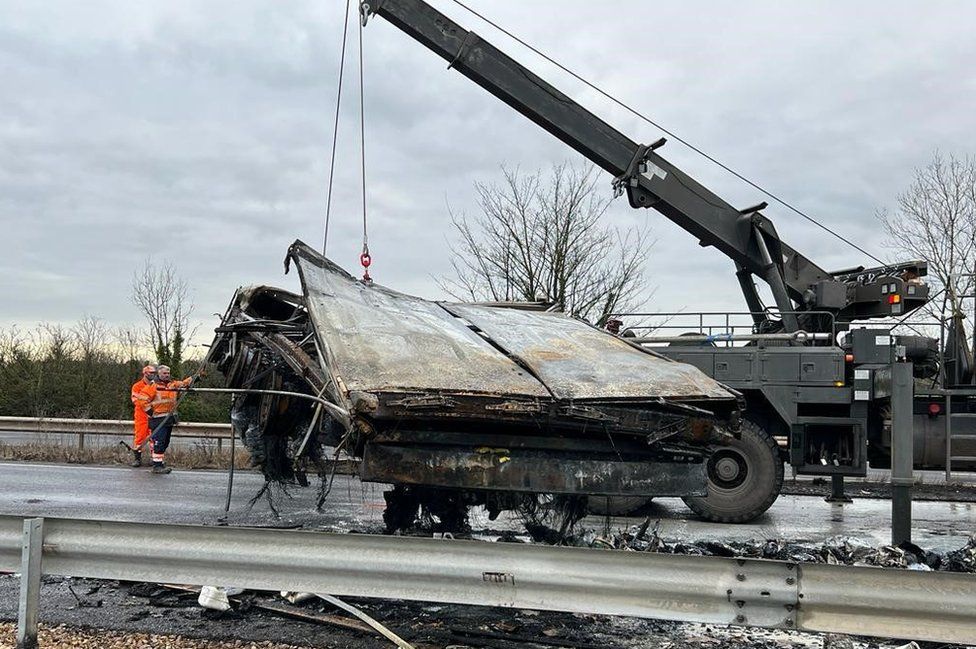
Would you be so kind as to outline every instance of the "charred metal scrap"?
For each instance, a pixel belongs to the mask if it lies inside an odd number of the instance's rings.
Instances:
[[[563,538],[561,542],[575,546],[672,554],[737,558],[759,558],[802,563],[871,566],[927,571],[932,570],[968,573],[976,573],[976,536],[971,537],[963,547],[943,553],[927,550],[907,541],[895,546],[891,545],[876,546],[860,538],[849,536],[834,536],[818,545],[781,539],[752,539],[741,541],[702,540],[698,541],[666,540],[659,535],[657,524],[652,529],[648,518],[642,525],[631,526],[628,530],[599,535],[593,530],[582,531],[570,538]]]
[[[302,287],[301,296],[263,285],[238,290],[217,332],[212,355],[231,387],[299,393],[313,398],[259,392],[236,396],[231,418],[246,447],[269,481],[307,483],[307,472],[323,473],[325,454],[341,450],[357,459],[362,480],[395,484],[410,510],[430,500],[486,505],[492,513],[518,507],[522,494],[687,495],[705,494],[704,456],[710,439],[736,431],[738,396],[693,367],[666,359],[564,314],[491,305],[431,302],[358,280],[299,240],[290,247],[284,265],[297,267]]]

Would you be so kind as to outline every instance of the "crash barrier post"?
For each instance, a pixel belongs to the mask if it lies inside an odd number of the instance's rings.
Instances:
[[[44,522],[44,571],[49,574],[102,579],[205,585],[215,584],[259,590],[327,593],[338,596],[396,599],[638,617],[691,622],[801,630],[960,643],[976,639],[976,576],[968,574],[697,556],[567,547],[269,529],[178,525],[48,518]],[[0,570],[16,570],[22,518],[0,515]],[[152,554],[132,553],[131,548],[152,544]]]
[[[892,366],[891,410],[892,426],[891,440],[892,452],[891,466],[892,506],[891,541],[894,546],[911,541],[912,515],[913,457],[914,448],[913,429],[913,413],[914,391],[913,364],[909,362],[894,362]]]
[[[43,525],[43,518],[32,518],[23,520],[20,574],[20,590],[16,639],[16,649],[34,649],[38,646],[37,639],[39,597],[41,573]]]

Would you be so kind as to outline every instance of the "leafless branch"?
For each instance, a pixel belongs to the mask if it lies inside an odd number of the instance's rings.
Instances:
[[[557,305],[570,314],[601,324],[609,313],[640,306],[639,300],[644,291],[642,270],[654,241],[648,229],[621,230],[605,225],[603,217],[609,206],[609,197],[599,191],[596,170],[562,164],[554,166],[545,178],[541,172],[526,174],[517,169],[504,168],[501,183],[476,183],[481,213],[474,217],[452,212],[452,220],[459,236],[452,260],[454,276],[441,281],[441,286],[457,299],[504,301],[547,301]]]
[[[141,270],[135,273],[132,283],[132,301],[145,316],[149,329],[149,342],[154,350],[171,350],[176,340],[189,338],[192,334],[190,330],[190,319],[194,306],[191,300],[189,287],[186,281],[180,277],[175,268],[170,262],[155,263],[149,258]]]
[[[939,301],[928,306],[929,313],[937,318],[944,318],[958,312],[972,314],[973,302],[963,297],[974,293],[974,275],[976,271],[976,159],[971,157],[961,158],[936,152],[931,162],[924,168],[916,169],[914,178],[908,189],[897,197],[898,207],[895,212],[881,210],[878,215],[887,236],[887,243],[892,249],[928,261],[928,282],[934,286],[933,294],[945,289]]]

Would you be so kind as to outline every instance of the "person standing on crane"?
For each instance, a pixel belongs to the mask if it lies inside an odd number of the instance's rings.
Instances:
[[[150,445],[152,464],[152,473],[157,474],[168,474],[173,470],[165,465],[165,453],[169,446],[172,429],[176,422],[177,389],[188,387],[193,383],[193,377],[180,380],[172,380],[170,367],[160,364],[156,369],[156,381],[152,386],[150,403],[152,410],[152,414],[149,419],[149,428],[151,432]]]
[[[131,387],[131,399],[134,409],[133,417],[134,429],[134,435],[132,448],[133,456],[132,467],[139,467],[142,463],[142,447],[150,440],[149,418],[152,408],[150,404],[152,397],[151,392],[156,370],[154,365],[145,365],[142,370],[142,377]]]

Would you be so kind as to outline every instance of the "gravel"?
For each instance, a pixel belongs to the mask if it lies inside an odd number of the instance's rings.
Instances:
[[[41,625],[39,629],[39,646],[43,649],[283,649],[299,649],[295,646],[269,642],[257,642],[237,641],[227,642],[189,639],[181,636],[79,629],[62,625],[50,627]],[[12,649],[15,645],[15,623],[0,623],[0,649]]]

